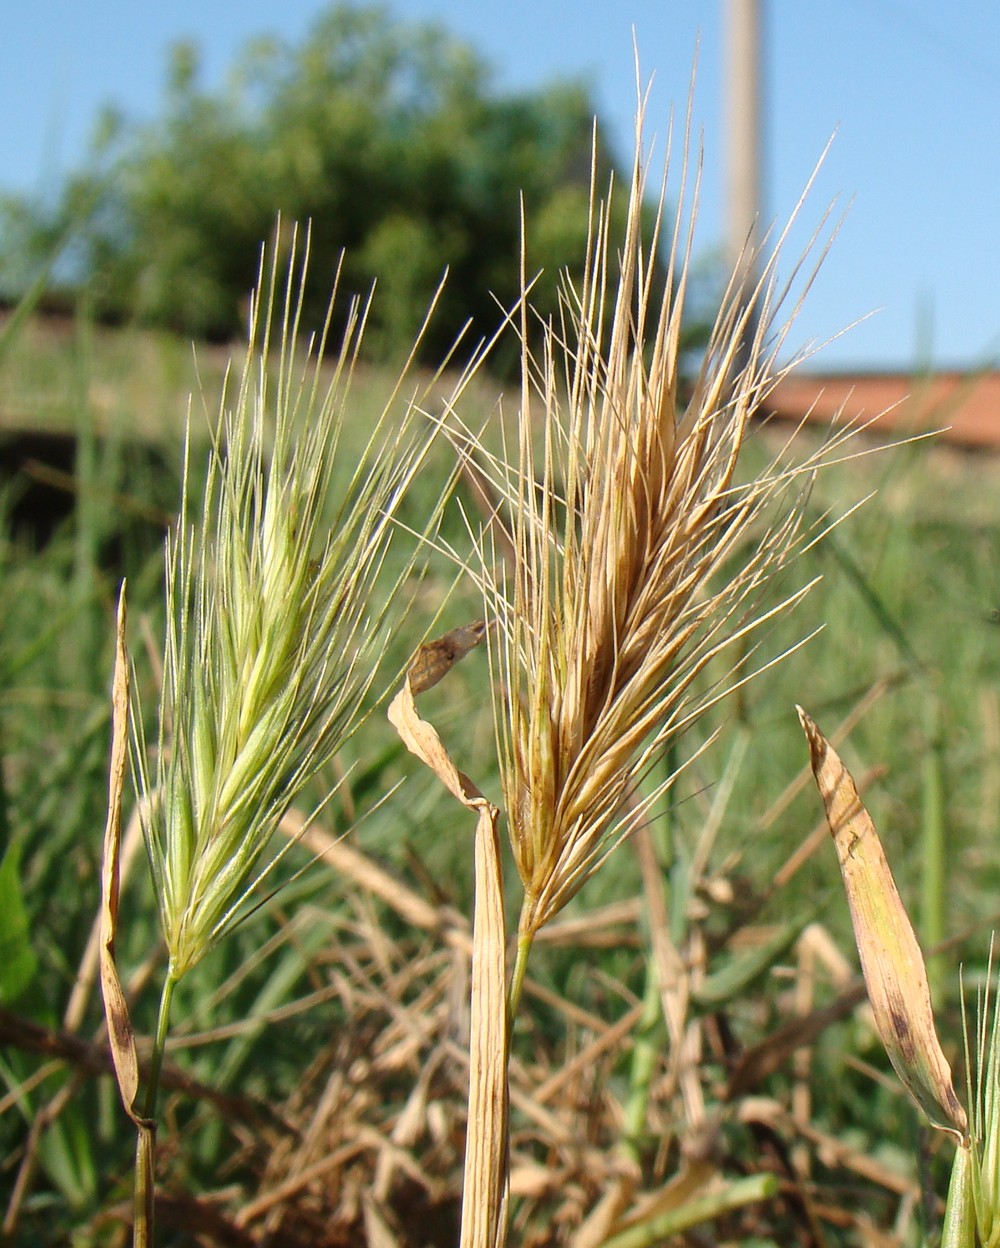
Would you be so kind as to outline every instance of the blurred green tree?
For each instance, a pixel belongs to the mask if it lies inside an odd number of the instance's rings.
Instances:
[[[542,315],[555,311],[558,272],[582,262],[595,111],[589,91],[581,83],[562,83],[519,97],[494,92],[487,67],[471,48],[436,26],[397,23],[385,8],[337,5],[324,13],[301,45],[261,38],[246,47],[221,91],[211,92],[200,85],[197,48],[187,43],[173,48],[162,117],[142,125],[109,111],[102,118],[87,167],[69,180],[54,205],[7,200],[0,249],[0,281],[13,293],[29,268],[69,234],[61,269],[70,286],[85,287],[102,316],[179,328],[191,334],[224,337],[239,331],[262,240],[272,235],[276,218],[313,221],[312,317],[323,315],[334,271],[343,262],[342,288],[365,298],[376,277],[380,288],[369,321],[368,347],[389,355],[412,339],[445,268],[450,274],[424,350],[438,359],[468,320],[475,336],[490,334],[517,296],[521,197],[529,225],[528,274],[545,269],[534,303]],[[605,185],[613,163],[604,147],[598,150],[598,177]]]

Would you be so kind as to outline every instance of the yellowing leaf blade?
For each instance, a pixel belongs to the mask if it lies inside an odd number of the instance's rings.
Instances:
[[[967,1143],[969,1136],[968,1119],[954,1089],[950,1067],[941,1049],[936,1032],[924,960],[913,929],[897,889],[877,831],[844,764],[813,721],[801,708],[796,708],[809,745],[812,767],[837,851],[865,982],[879,1034],[892,1064],[902,1082],[933,1125]]]

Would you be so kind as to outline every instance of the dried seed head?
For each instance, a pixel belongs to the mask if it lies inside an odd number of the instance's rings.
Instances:
[[[693,243],[678,220],[669,242],[665,288],[658,278],[659,217],[653,239],[642,237],[647,172],[637,153],[629,191],[624,243],[612,239],[609,210],[594,206],[590,255],[581,285],[565,285],[561,322],[541,327],[541,351],[533,351],[526,313],[522,319],[522,380],[517,453],[491,456],[479,445],[476,453],[492,490],[507,506],[511,553],[501,558],[482,541],[476,572],[498,631],[494,685],[505,798],[515,859],[526,891],[520,930],[529,936],[558,911],[620,840],[638,825],[674,776],[639,801],[623,801],[666,746],[727,692],[750,677],[743,657],[732,661],[729,678],[697,685],[704,670],[806,591],[795,592],[776,606],[762,607],[763,590],[805,538],[796,499],[826,451],[796,464],[782,453],[762,474],[743,481],[736,470],[751,416],[785,370],[776,361],[790,322],[774,327],[784,292],[777,292],[773,255],[755,289],[730,288],[688,403],[681,396],[681,322]]]

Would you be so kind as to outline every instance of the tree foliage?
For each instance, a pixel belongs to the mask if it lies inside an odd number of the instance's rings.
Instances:
[[[588,90],[579,83],[561,83],[531,94],[511,95],[493,91],[487,67],[469,47],[435,26],[397,24],[383,8],[338,5],[325,12],[298,47],[271,37],[247,45],[222,90],[209,91],[200,84],[197,48],[188,43],[173,48],[162,116],[143,125],[106,113],[86,168],[68,182],[54,206],[8,202],[3,256],[6,284],[17,284],[17,269],[70,236],[62,271],[89,290],[98,310],[107,316],[175,327],[199,335],[228,336],[242,327],[244,298],[254,279],[261,241],[273,233],[276,218],[313,221],[313,315],[320,316],[337,264],[344,264],[341,287],[364,297],[377,277],[379,288],[366,341],[387,353],[413,336],[446,267],[450,273],[426,348],[438,357],[470,318],[476,335],[489,334],[518,295],[521,198],[528,221],[528,273],[545,270],[534,301],[543,315],[555,308],[557,274],[582,260],[586,230],[594,109]],[[598,176],[606,179],[612,163],[602,150]]]

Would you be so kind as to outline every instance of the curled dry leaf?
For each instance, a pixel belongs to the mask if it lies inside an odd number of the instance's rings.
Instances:
[[[120,886],[119,865],[121,842],[121,805],[127,757],[128,737],[129,670],[125,642],[126,599],[124,583],[119,598],[116,635],[116,652],[112,694],[112,738],[109,780],[108,814],[104,837],[102,875],[100,968],[111,1051],[124,1107],[137,1126],[141,1123],[134,1106],[138,1095],[139,1074],[134,1035],[127,1005],[115,962],[115,950]]]
[[[865,982],[879,1034],[892,1064],[908,1091],[935,1127],[952,1133],[965,1145],[970,1137],[967,1116],[955,1093],[950,1066],[942,1051],[935,1029],[929,987],[922,953],[898,891],[872,819],[861,802],[854,781],[836,752],[805,711],[796,708],[810,748],[811,764],[837,850]]]
[[[112,692],[112,736],[109,778],[108,812],[103,844],[100,922],[100,978],[112,1058],[123,1104],[138,1132],[136,1172],[136,1243],[141,1243],[152,1225],[155,1124],[139,1114],[136,1107],[139,1094],[139,1066],[133,1027],[115,960],[115,949],[120,889],[121,807],[128,751],[129,665],[125,642],[126,608],[126,584],[122,583],[117,611],[115,659]]]
[[[456,628],[441,637],[421,645],[410,667],[408,675],[410,689],[415,696],[435,686],[458,661],[462,659],[484,639],[487,627],[485,620],[478,620]]]
[[[413,696],[434,686],[457,661],[472,649],[482,635],[458,653],[456,645],[451,659],[444,658],[444,645],[453,635],[478,626],[468,625],[420,648],[401,689],[389,706],[387,716],[408,750],[423,761],[463,805],[479,814],[489,811],[489,818],[495,827],[498,811],[488,801],[473,782],[456,767],[436,730],[431,724],[419,717]]]

